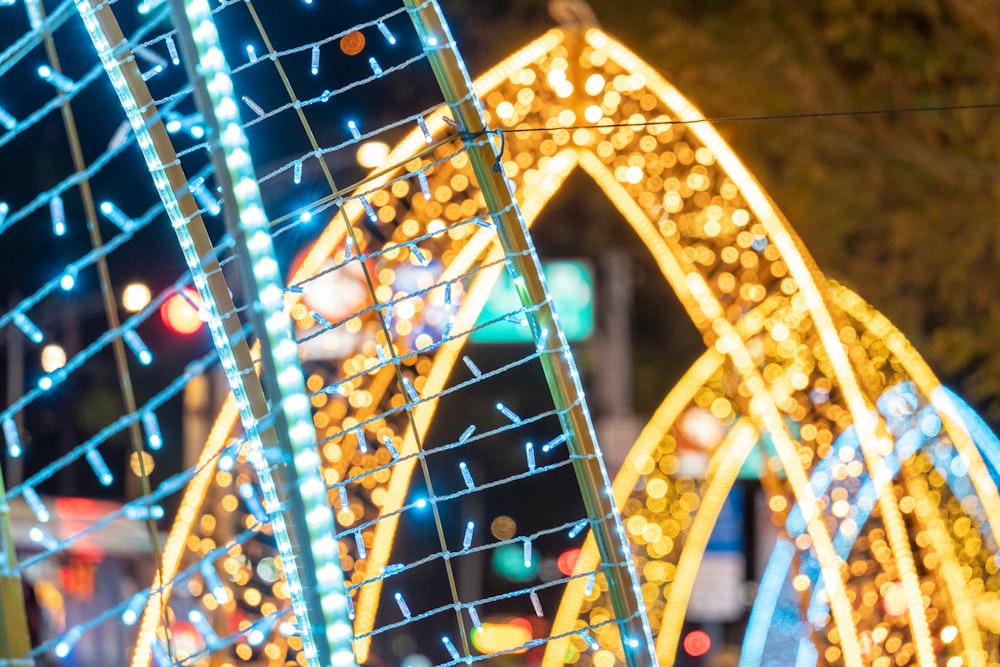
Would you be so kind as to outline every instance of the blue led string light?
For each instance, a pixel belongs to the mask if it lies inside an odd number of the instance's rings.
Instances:
[[[553,311],[538,260],[517,208],[506,214],[492,214],[501,242],[508,253],[509,267],[522,304],[545,304],[527,318],[535,336],[537,349],[545,351],[541,358],[550,390],[557,405],[568,409],[562,424],[569,447],[574,454],[575,468],[588,511],[595,520],[593,531],[603,560],[622,564],[605,570],[611,602],[617,616],[626,662],[629,666],[656,664],[652,631],[623,523],[609,493],[610,481],[599,452],[589,414],[582,400],[583,393],[577,369]],[[467,99],[472,85],[438,5],[434,1],[404,0],[433,68],[462,136],[469,139],[488,137],[489,131],[477,99]],[[488,207],[495,210],[511,206],[513,197],[496,148],[491,144],[470,148],[470,160]]]
[[[199,72],[213,107],[221,152],[227,167],[242,240],[236,247],[246,253],[245,262],[252,275],[264,330],[258,331],[278,393],[272,397],[273,408],[284,429],[278,428],[279,438],[289,449],[291,457],[290,478],[298,481],[298,502],[292,501],[300,538],[300,553],[293,555],[286,531],[274,530],[296,614],[311,629],[303,634],[304,653],[310,665],[355,665],[351,641],[351,630],[333,520],[315,446],[316,436],[289,320],[284,311],[284,293],[260,195],[227,64],[221,50],[210,8],[206,0],[191,0],[183,5],[199,61]],[[298,562],[309,555],[308,566],[299,569]]]

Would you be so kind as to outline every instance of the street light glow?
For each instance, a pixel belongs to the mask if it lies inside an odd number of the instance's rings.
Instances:
[[[125,310],[129,312],[136,312],[140,311],[150,303],[151,297],[151,293],[149,287],[142,283],[130,283],[124,289],[122,295],[122,305]]]
[[[182,334],[193,334],[202,327],[203,320],[196,304],[201,304],[200,296],[192,289],[186,288],[183,293],[179,292],[168,298],[161,307],[160,312],[162,320],[172,331]]]
[[[40,359],[42,368],[45,373],[51,373],[65,365],[67,361],[66,352],[62,346],[53,343],[47,345],[42,349]]]

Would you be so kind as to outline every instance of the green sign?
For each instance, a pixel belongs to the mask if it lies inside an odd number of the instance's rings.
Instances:
[[[568,341],[586,340],[594,331],[593,283],[592,270],[587,262],[575,260],[544,261],[542,267],[546,283],[562,328]],[[477,327],[494,320],[500,320],[471,333],[470,340],[477,343],[512,343],[533,341],[530,330],[526,324],[508,321],[503,317],[520,309],[520,301],[508,272],[504,271],[500,275],[476,323]]]

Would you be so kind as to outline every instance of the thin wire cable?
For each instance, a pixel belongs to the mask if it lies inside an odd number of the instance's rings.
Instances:
[[[599,123],[564,125],[549,127],[534,126],[530,127],[520,127],[492,130],[496,132],[506,134],[536,132],[553,132],[563,130],[591,129],[687,125],[702,123],[715,124],[783,120],[834,118],[839,117],[854,117],[908,113],[972,110],[991,110],[1000,109],[1000,102],[990,103],[959,105],[945,105],[926,107],[892,107],[863,110],[846,110],[811,112],[799,112],[784,114],[768,114],[744,116],[731,116],[705,117],[688,120],[659,120],[639,122]]]

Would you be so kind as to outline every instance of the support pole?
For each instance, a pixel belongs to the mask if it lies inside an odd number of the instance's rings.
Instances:
[[[548,351],[540,357],[551,394],[560,417],[603,566],[611,602],[618,624],[627,665],[637,667],[656,664],[653,643],[630,550],[621,521],[609,492],[610,483],[596,444],[593,428],[585,406],[576,368],[569,356],[563,353],[568,347],[557,325],[534,250],[502,170],[494,170],[497,158],[469,77],[453,46],[453,40],[436,2],[420,0],[404,0],[445,99],[467,143],[468,156],[488,208],[493,216],[501,243],[518,276],[523,279],[517,287],[522,305],[533,309],[528,315],[539,349]]]
[[[30,656],[31,647],[21,579],[16,569],[16,556],[11,527],[9,506],[4,498],[6,494],[5,485],[0,474],[0,553],[0,597],[0,608],[3,617],[0,623],[0,665],[7,667],[23,666],[27,667],[34,664]]]
[[[292,397],[289,389],[305,388],[286,316],[281,310],[281,288],[273,280],[264,291],[249,275],[248,289],[255,298],[263,291],[278,298],[267,304],[268,318],[253,308],[261,341],[268,395],[255,371],[254,361],[213,247],[166,130],[110,6],[98,0],[74,0],[128,117],[205,306],[214,312],[207,321],[237,402],[247,438],[253,444],[257,470],[281,556],[294,610],[303,629],[304,652],[311,667],[353,665],[350,628],[332,517],[319,471],[309,405],[304,389]],[[198,97],[206,96],[204,77],[213,74],[203,67],[195,70],[199,57],[187,19],[194,14],[207,14],[206,2],[171,0],[171,5],[189,75]],[[227,223],[245,209],[234,207],[233,179],[225,156],[214,155],[219,182],[226,188]],[[275,348],[286,355],[284,381],[291,377],[293,387],[276,387]],[[142,620],[145,627],[150,610],[167,613],[162,593],[155,593]],[[236,234],[238,251],[245,254],[248,234],[244,224],[249,218],[240,219]],[[272,466],[265,456],[281,449],[292,464]],[[133,664],[149,664],[150,646],[137,646]],[[314,496],[308,509],[298,499],[305,485],[307,480]],[[214,119],[212,104],[200,99],[206,119]],[[289,449],[289,430],[296,433],[298,449]],[[259,266],[243,254],[244,269]],[[256,220],[261,232],[266,234],[266,221]],[[274,410],[269,409],[267,397],[273,398]],[[262,205],[254,201],[255,210],[262,212]]]

